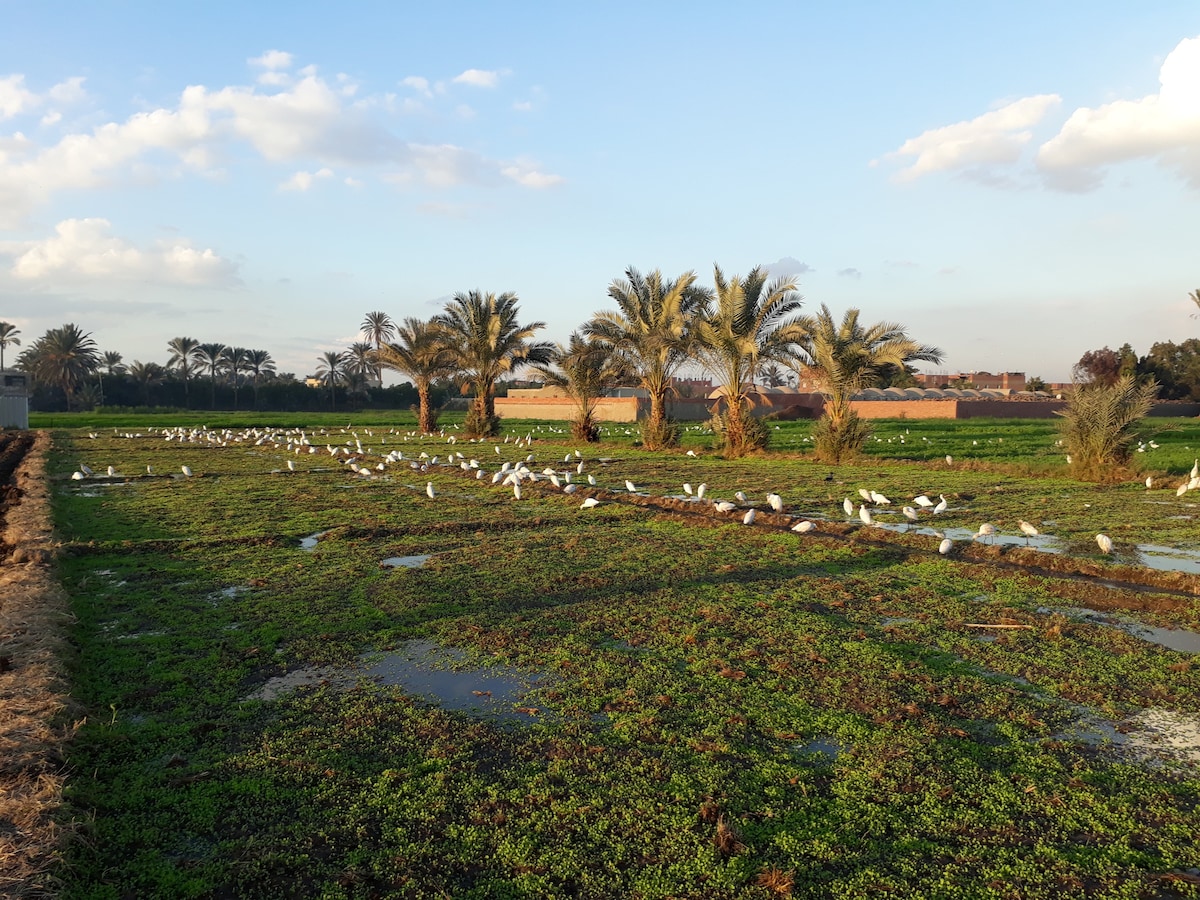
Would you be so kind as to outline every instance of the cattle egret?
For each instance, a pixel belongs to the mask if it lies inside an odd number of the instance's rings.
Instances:
[[[685,482],[682,486],[685,494],[689,496],[693,495],[693,488],[691,484]]]
[[[1176,493],[1177,497],[1181,497],[1188,491],[1189,487],[1189,483],[1185,482],[1178,487]]]
[[[1153,484],[1153,477],[1148,475],[1145,481],[1145,485],[1148,490],[1152,488]]]
[[[902,512],[907,519],[914,522],[919,520],[919,513],[912,507],[906,506],[902,508]]]
[[[846,515],[849,516],[853,515],[854,511],[854,505],[849,498],[844,498],[842,505]]]
[[[769,505],[774,512],[779,513],[783,513],[784,505],[781,496],[776,493],[768,493],[766,498]]]
[[[561,483],[559,479],[556,474],[550,474],[549,479],[555,488],[561,488]]]
[[[870,510],[864,505],[860,505],[858,513],[860,519],[864,525],[874,525]]]
[[[953,543],[951,539],[945,538],[940,541],[938,552],[943,555],[947,555],[953,547]]]
[[[582,455],[580,451],[579,450],[575,450],[574,452],[574,456],[578,459],[582,459]]]
[[[736,500],[741,503],[747,503],[747,497],[743,491],[736,491],[735,496]]]
[[[890,505],[891,501],[886,496],[872,490],[870,493],[870,498],[871,502],[877,505]]]
[[[872,497],[872,492],[866,489],[859,488],[858,492],[861,498],[866,502],[873,502]]]
[[[933,507],[936,504],[927,496],[923,494],[914,498],[914,502],[919,506],[925,508]]]
[[[948,502],[944,496],[945,495],[939,495],[940,501],[933,509],[934,514],[939,514],[946,511],[948,507]]]
[[[578,486],[574,484],[568,484],[563,487],[563,492],[567,494],[573,494],[578,490]]]
[[[714,508],[718,511],[724,513],[732,511],[736,508],[736,504],[729,501],[720,501],[714,504]]]
[[[584,462],[580,461],[576,469],[577,474],[583,474],[585,466]]]
[[[695,451],[693,450],[689,450],[686,455],[690,457],[696,457],[697,455]]]
[[[151,475],[153,474],[152,467],[148,464],[146,468],[147,475]]]
[[[431,499],[435,498],[436,492],[434,486],[432,482],[427,482],[426,491],[427,496]]]
[[[947,454],[945,458],[947,465],[952,465],[953,463],[953,458],[951,455]]]
[[[182,474],[186,477],[191,477],[193,473],[190,467],[186,465],[181,467]]]
[[[756,510],[752,508],[746,512],[742,520],[744,525],[750,525],[754,523],[756,515]]]
[[[583,501],[580,508],[583,509],[590,509],[597,506],[601,503],[598,499],[589,497]]]
[[[481,480],[486,474],[484,470],[478,469],[475,474],[476,480]]]
[[[1101,551],[1106,554],[1111,553],[1113,548],[1113,542],[1111,538],[1104,534],[1097,534],[1096,541]]]
[[[791,528],[792,531],[800,533],[806,533],[813,530],[816,526],[810,521],[805,520],[797,523]]]
[[[701,483],[696,490],[696,497],[702,500],[707,490],[707,483]]]
[[[521,487],[519,483],[513,485],[514,498],[519,501],[522,497]]]
[[[1189,476],[1194,479],[1195,478],[1200,477],[1200,459],[1195,460]]]
[[[86,465],[80,464],[79,470],[86,476],[90,476],[94,474],[92,469]]]
[[[588,484],[592,486],[596,486],[596,480],[594,475],[589,474],[587,477]]]
[[[111,465],[107,467],[107,473],[108,477],[115,477],[117,474],[116,468]]]
[[[1039,535],[1039,530],[1032,524],[1024,520],[1019,520],[1018,523],[1019,528],[1026,537],[1026,544],[1028,544],[1028,538]]]
[[[633,482],[627,479],[625,483],[628,492],[632,493],[636,493],[637,489]]]
[[[994,525],[988,521],[980,525],[978,530],[974,537],[977,539],[983,537],[994,538],[996,530]]]
[[[296,467],[295,466],[295,462],[289,458],[287,461],[287,466],[289,470],[294,472]]]
[[[84,480],[86,476],[85,476],[83,472],[78,470],[73,472],[71,476],[71,480]]]

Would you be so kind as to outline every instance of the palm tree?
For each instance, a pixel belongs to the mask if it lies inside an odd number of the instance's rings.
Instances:
[[[410,378],[418,394],[419,430],[426,435],[436,428],[436,418],[430,403],[431,386],[434,380],[449,376],[455,371],[453,355],[444,343],[442,332],[430,322],[408,316],[395,329],[396,341],[383,344],[376,353],[378,365],[398,372]]]
[[[757,266],[744,278],[727,280],[719,266],[714,266],[715,305],[695,322],[695,337],[699,355],[722,379],[722,399],[725,407],[713,420],[719,425],[726,456],[735,457],[765,444],[765,432],[753,437],[748,429],[754,375],[764,360],[783,361],[794,357],[794,341],[801,335],[796,326],[802,301],[793,278],[780,278],[768,284],[766,270]]]
[[[578,439],[590,442],[599,441],[599,430],[595,416],[596,406],[605,389],[617,382],[626,374],[622,359],[610,345],[594,340],[590,341],[578,332],[572,332],[567,345],[557,344],[551,352],[550,364],[535,364],[531,366],[540,373],[547,383],[563,390],[576,406],[576,414],[572,422],[572,435]]]
[[[49,330],[22,353],[18,361],[22,369],[45,383],[62,389],[69,412],[77,388],[94,372],[100,361],[99,351],[89,332],[85,333],[74,324],[66,324],[59,328]]]
[[[864,327],[859,321],[860,311],[855,308],[847,309],[840,325],[835,322],[827,306],[823,304],[818,315],[801,317],[795,324],[801,333],[796,341],[800,361],[817,381],[826,399],[824,414],[813,435],[819,457],[834,464],[860,450],[870,433],[850,407],[853,394],[874,384],[885,366],[902,367],[913,361],[940,362],[943,354],[939,348],[914,342],[908,336],[903,325],[887,321]]]
[[[331,411],[335,408],[335,389],[338,384],[347,380],[347,357],[346,352],[326,351],[318,358],[319,364],[315,375],[330,389]]]
[[[650,418],[644,430],[644,443],[652,450],[674,443],[676,438],[666,419],[666,404],[673,374],[691,357],[693,346],[691,329],[694,319],[706,311],[709,296],[707,291],[694,284],[696,276],[690,271],[673,280],[665,279],[657,269],[645,276],[630,266],[624,279],[615,279],[608,287],[608,296],[619,304],[617,310],[599,312],[583,328],[584,334],[612,346],[627,362],[650,398]]]
[[[125,367],[122,363],[122,353],[115,351],[103,351],[97,370],[99,385],[99,394],[100,404],[103,405],[104,399],[104,390],[102,369],[106,370],[107,374],[111,377],[125,372]]]
[[[185,407],[190,408],[190,403],[188,397],[190,376],[194,365],[199,362],[198,355],[200,343],[191,337],[175,337],[167,343],[171,354],[167,364],[167,368],[177,368],[182,376],[185,390]]]
[[[234,399],[234,409],[238,410],[238,394],[240,377],[246,370],[246,356],[249,351],[245,348],[239,347],[225,347],[222,352],[222,365],[225,372],[231,377]]]
[[[196,349],[196,358],[203,366],[207,367],[210,373],[211,397],[211,408],[215,410],[215,387],[218,370],[223,364],[226,345],[218,342],[200,343]]]
[[[385,342],[389,342],[398,330],[393,320],[384,312],[374,311],[367,313],[360,327],[360,331],[366,335],[376,351],[380,350]],[[377,386],[382,389],[382,369],[375,367],[374,372],[377,379]]]
[[[375,358],[376,349],[371,343],[359,341],[351,344],[347,352],[347,373],[367,384],[373,379],[377,380],[381,379],[380,368]]]
[[[10,323],[6,322],[0,322],[0,370],[4,370],[3,356],[5,348],[11,345],[20,346],[22,341],[14,335],[21,334],[20,330]]]
[[[254,407],[258,409],[258,384],[261,376],[274,374],[276,370],[274,361],[269,352],[261,349],[251,349],[246,352],[246,360],[245,371],[251,375],[254,394]]]
[[[150,407],[150,387],[161,383],[165,379],[166,371],[161,365],[154,362],[144,363],[135,360],[129,368],[129,375],[142,386],[144,404]]]
[[[545,326],[542,322],[518,324],[517,296],[510,291],[499,295],[473,290],[468,293],[459,293],[445,306],[445,312],[432,318],[433,325],[442,333],[455,367],[463,373],[465,388],[474,390],[474,402],[463,425],[467,433],[474,436],[491,436],[499,433],[499,422],[495,415],[494,400],[495,384],[499,377],[529,363],[548,363],[552,346],[549,342],[531,342],[532,335]]]
[[[1200,289],[1198,289],[1188,294],[1188,298],[1200,309]],[[1200,312],[1192,314],[1193,319],[1194,318],[1200,317]],[[1,324],[0,328],[2,328]]]

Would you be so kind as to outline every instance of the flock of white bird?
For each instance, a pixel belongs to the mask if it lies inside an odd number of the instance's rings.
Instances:
[[[147,433],[113,432],[124,438],[156,437],[167,442],[215,447],[252,446],[291,454],[286,463],[288,473],[297,472],[296,458],[324,453],[359,478],[375,478],[398,466],[425,474],[436,467],[448,467],[472,474],[477,481],[489,478],[483,462],[456,449],[457,435],[438,434],[452,448],[443,457],[424,450],[406,455],[403,445],[411,441],[431,438],[416,431],[388,430],[386,435],[367,428],[362,431],[291,428],[208,429],[202,426],[164,428]],[[598,487],[596,476],[585,471],[587,464],[579,450],[565,456],[561,464],[534,471],[533,432],[521,437],[506,436],[503,442],[491,442],[494,456],[502,456],[504,445],[527,452],[522,459],[503,461],[490,477],[491,484],[510,488],[516,501],[523,498],[522,485],[543,482],[569,495],[576,493],[583,478],[589,487]],[[743,491],[735,491],[733,500],[708,498],[708,484],[683,483],[683,499],[706,503],[718,512],[728,514],[743,508],[741,521],[746,525],[754,525],[758,510]],[[878,525],[873,512],[891,506],[893,501],[878,491],[859,488],[861,502],[857,505],[847,496],[841,506],[847,518],[857,517],[865,527]],[[941,494],[936,501],[922,493],[900,509],[907,523],[919,523],[924,512],[936,517],[949,509],[949,500]],[[99,477],[124,478],[112,465],[104,477],[82,463],[70,478],[77,481]],[[1196,460],[1188,481],[1179,487],[1177,496],[1200,487],[1200,460]],[[786,514],[782,495],[772,491],[766,495],[766,506],[775,514]],[[994,523],[984,522],[972,539],[994,541],[997,531]],[[941,555],[952,553],[954,541],[933,529]],[[1041,534],[1037,527],[1021,519],[1017,524],[1026,541]],[[790,529],[801,534],[817,529],[813,520],[800,518]],[[1102,553],[1111,554],[1114,542],[1105,534],[1097,534],[1096,541]],[[594,509],[602,503],[598,498],[588,496],[580,505],[580,509]],[[426,482],[425,493],[430,500],[438,496],[433,481]],[[631,494],[642,494],[631,480],[625,480],[625,490]],[[363,439],[381,438],[378,450],[363,444]],[[180,476],[192,478],[193,470],[184,464]],[[467,444],[482,445],[488,441],[471,439]],[[400,443],[386,450],[389,438]],[[1153,487],[1153,478],[1146,478],[1146,488]],[[686,455],[695,458],[698,454],[690,449]],[[948,455],[944,461],[951,466],[954,460]],[[146,475],[155,474],[148,465]]]

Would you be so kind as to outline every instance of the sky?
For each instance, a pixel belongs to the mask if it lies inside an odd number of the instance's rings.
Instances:
[[[545,322],[539,337],[561,341],[598,310],[613,308],[606,289],[630,267],[712,283],[714,263],[730,276],[760,265],[796,278],[806,310],[861,308],[863,320],[901,322],[916,340],[943,348],[945,360],[922,371],[1017,371],[1063,382],[1084,351],[1127,343],[1144,355],[1153,343],[1200,336],[1189,293],[1200,287],[1200,4],[1193,2],[767,3],[419,3],[0,2],[0,319],[18,326],[24,344],[69,321],[126,360],[166,362],[171,337],[269,350],[281,371],[310,375],[323,352],[348,347],[369,310],[428,319],[458,291],[516,292],[523,322]]]

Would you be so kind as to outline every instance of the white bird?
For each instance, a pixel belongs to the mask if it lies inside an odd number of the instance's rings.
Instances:
[[[792,526],[791,530],[798,533],[806,533],[813,530],[816,526],[810,521],[805,520],[799,522]]]
[[[696,495],[698,499],[703,499],[704,496],[707,490],[707,483],[701,483],[696,490]]]
[[[1200,477],[1200,459],[1195,460],[1189,476],[1194,479],[1195,478]]]
[[[1106,554],[1112,553],[1113,547],[1113,540],[1108,536],[1102,533],[1096,535],[1096,541],[1101,551]]]
[[[581,451],[577,450],[574,451],[574,456],[578,459],[582,459],[582,455]]]
[[[943,555],[947,555],[953,547],[953,543],[951,539],[945,538],[940,541],[938,552]]]
[[[287,466],[289,470],[294,472],[296,468],[294,460],[289,459],[287,462]]]
[[[628,492],[632,493],[636,493],[637,489],[633,482],[627,479],[625,483]]]
[[[1178,487],[1176,493],[1177,497],[1181,497],[1188,491],[1189,487],[1189,483],[1185,482]]]
[[[86,477],[82,471],[77,470],[71,474],[71,479],[77,481],[86,479]]]
[[[906,506],[902,508],[902,512],[907,519],[914,522],[919,520],[919,513],[912,507]]]
[[[1148,490],[1152,488],[1153,484],[1153,477],[1148,475],[1145,481],[1145,485]]]
[[[766,497],[768,503],[772,510],[777,513],[782,513],[784,508],[783,500],[779,494],[775,493],[768,493]]]
[[[914,502],[919,506],[926,508],[932,507],[936,504],[926,495],[922,494],[914,498]]]
[[[953,463],[953,458],[951,455],[947,454],[945,458],[947,465],[952,465]]]
[[[578,486],[575,484],[566,484],[563,488],[563,492],[567,494],[574,494],[578,490]]]
[[[756,510],[752,508],[745,513],[742,520],[744,525],[750,525],[754,523],[756,516]]]
[[[90,476],[94,474],[91,468],[84,464],[80,464],[79,470],[86,476]]]
[[[1028,539],[1034,536],[1038,536],[1040,532],[1034,525],[1024,520],[1019,520],[1018,523],[1019,528],[1026,537],[1026,544],[1028,544]]]
[[[720,501],[714,504],[714,508],[718,511],[724,513],[732,511],[736,508],[736,504],[729,501]]]
[[[193,473],[190,467],[186,465],[181,467],[182,472],[185,477],[191,477]]]
[[[435,498],[436,492],[434,486],[432,482],[427,482],[426,491],[427,496],[431,499]]]
[[[853,515],[854,511],[854,505],[848,497],[844,498],[842,506],[846,515],[849,516]]]
[[[520,500],[522,497],[521,487],[519,482],[515,484],[514,483],[513,488],[514,496],[516,500]]]
[[[588,482],[590,486],[596,486],[596,480],[594,475],[589,474],[587,477]]]
[[[685,482],[682,486],[685,494],[689,496],[693,495],[693,488],[691,483]]]
[[[107,467],[107,473],[108,477],[115,477],[117,474],[115,467],[111,465]]]
[[[582,461],[577,465],[576,470],[577,474],[583,474],[584,472],[585,465]]]
[[[740,491],[735,492],[735,497],[738,502],[743,503],[747,503],[747,497],[744,492],[739,490]]]
[[[686,455],[690,457],[696,457],[697,455],[695,451],[693,450],[689,450]]]
[[[996,531],[995,526],[989,522],[985,522],[980,525],[978,530],[974,537],[976,539],[983,537],[994,538]]]
[[[147,475],[152,475],[153,473],[152,467],[148,464],[146,468]]]
[[[948,502],[944,496],[945,495],[939,495],[940,501],[933,509],[934,514],[939,514],[945,511],[948,507]]]
[[[859,506],[858,514],[860,519],[864,524],[869,526],[874,524],[870,511],[865,504]]]
[[[859,488],[858,491],[859,494],[862,499],[867,502],[873,502],[872,496],[872,492],[866,489]]]
[[[597,506],[601,503],[598,499],[589,497],[584,500],[581,505],[580,509],[590,509]]]
[[[549,477],[550,482],[552,483],[554,487],[559,488],[561,487],[561,482],[556,474],[551,474]]]
[[[871,490],[870,493],[870,498],[871,502],[877,505],[890,505],[891,503],[890,499],[880,493]]]

